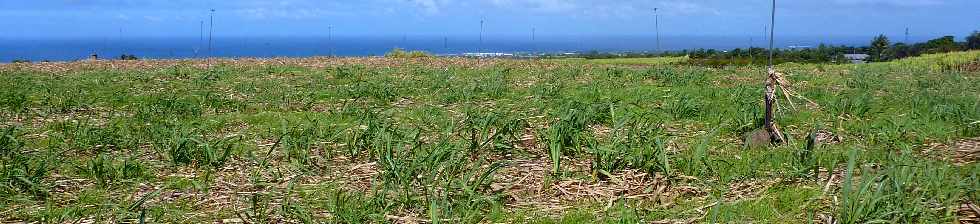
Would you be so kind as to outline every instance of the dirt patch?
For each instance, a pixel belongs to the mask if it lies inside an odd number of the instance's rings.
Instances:
[[[379,169],[376,162],[356,162],[347,158],[344,156],[337,156],[330,164],[339,164],[328,168],[332,171],[330,175],[325,175],[327,179],[340,185],[348,190],[358,192],[366,191],[372,187],[374,179],[380,174]]]
[[[493,191],[506,195],[508,207],[539,210],[553,212],[560,212],[582,202],[601,202],[610,205],[615,201],[621,199],[637,200],[662,206],[671,206],[677,197],[692,194],[699,194],[699,190],[689,187],[681,187],[673,186],[667,178],[658,174],[650,174],[636,170],[627,169],[613,173],[608,180],[595,180],[587,177],[579,178],[573,178],[578,174],[588,173],[590,169],[588,161],[573,161],[563,164],[567,177],[556,177],[551,174],[551,162],[544,158],[527,160],[514,160],[512,164],[497,172],[494,183],[491,187]]]
[[[922,150],[924,154],[942,160],[951,162],[957,165],[966,165],[974,163],[980,158],[980,137],[968,139],[963,139],[950,143],[945,144],[939,143],[929,144]]]
[[[824,130],[820,130],[816,132],[816,134],[815,139],[818,144],[821,144],[832,145],[841,143],[843,140],[843,138],[831,132]]]
[[[970,72],[975,72],[980,71],[980,60],[977,60],[970,63],[965,64],[961,65],[960,71]]]
[[[778,179],[772,180],[753,180],[734,182],[730,183],[728,192],[724,194],[725,201],[737,201],[739,200],[756,198],[760,196],[764,193],[772,186],[782,180]]]

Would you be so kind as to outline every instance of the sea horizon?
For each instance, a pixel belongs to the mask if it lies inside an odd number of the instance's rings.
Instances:
[[[396,48],[407,50],[420,50],[439,55],[456,55],[468,53],[538,53],[597,52],[620,53],[626,52],[643,53],[703,49],[725,50],[738,48],[763,47],[769,44],[763,37],[694,35],[683,36],[677,35],[661,36],[659,51],[655,35],[544,35],[530,36],[506,35],[484,36],[482,43],[479,36],[467,35],[440,36],[436,35],[375,36],[367,35],[359,36],[337,35],[300,37],[288,36],[214,36],[210,55],[214,57],[233,58],[309,57],[322,56],[361,57],[380,56]],[[15,60],[44,61],[70,61],[86,59],[95,53],[101,58],[118,58],[125,53],[143,59],[188,59],[208,57],[208,37],[116,37],[0,38],[0,62],[5,63]],[[821,44],[834,45],[865,46],[873,36],[777,36],[774,45],[778,48],[813,48]],[[910,41],[918,42],[935,37],[912,37]]]

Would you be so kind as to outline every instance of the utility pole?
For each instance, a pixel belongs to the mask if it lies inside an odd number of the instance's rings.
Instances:
[[[329,45],[328,53],[329,51],[328,55],[329,57],[333,57],[334,52],[333,51],[333,44],[334,46],[332,39],[332,30],[333,26],[328,26],[328,47]]]
[[[202,19],[199,24],[200,24],[199,31],[199,40],[197,48],[195,50],[195,57],[198,57],[199,52],[202,48],[203,50],[204,42],[204,22]]]
[[[904,43],[906,44],[910,44],[909,43],[910,30],[909,27],[906,27],[905,32],[905,39]]]
[[[763,38],[762,37],[763,44],[766,40],[767,42],[769,31],[768,25],[765,25],[764,27]]]
[[[208,53],[207,66],[210,73],[211,63],[211,59],[213,56],[213,50],[212,52],[213,46],[213,25],[215,9],[211,9],[210,12],[209,36],[208,39]]]
[[[658,53],[662,53],[660,41],[659,20],[658,8],[654,8],[655,19],[655,23],[656,41],[656,45]]]
[[[770,27],[772,28],[767,28],[769,31],[769,56],[768,67],[770,71],[770,72],[774,71],[773,63],[773,59],[774,53],[773,54],[774,42],[774,28],[775,14],[776,0],[772,0],[772,7],[771,16]]]
[[[482,19],[481,19],[480,23],[480,27],[479,44],[479,51],[483,51],[484,46],[483,48],[484,36],[483,38],[484,32],[484,25],[485,21]]]
[[[121,27],[120,26],[118,35],[119,37],[119,42],[121,53],[121,54],[125,54],[127,53],[126,51],[125,44],[123,38],[123,28]]]
[[[532,54],[536,52],[536,28],[534,27],[532,27],[531,32],[531,50]]]

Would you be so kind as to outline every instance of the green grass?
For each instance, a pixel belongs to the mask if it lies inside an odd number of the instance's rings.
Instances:
[[[72,222],[86,220],[114,222],[143,220],[158,223],[197,223],[239,218],[249,222],[358,223],[413,222],[466,223],[638,223],[664,220],[731,223],[754,222],[770,223],[807,222],[828,215],[842,222],[953,223],[960,201],[980,201],[980,164],[956,165],[921,152],[931,143],[947,144],[980,135],[980,72],[963,65],[980,61],[980,52],[972,51],[861,65],[780,64],[795,90],[820,106],[807,109],[801,99],[794,98],[795,110],[783,98],[776,117],[790,142],[770,149],[743,148],[742,137],[760,125],[763,67],[732,67],[720,69],[677,64],[687,58],[514,61],[482,61],[475,59],[432,59],[421,62],[396,59],[356,59],[351,65],[307,66],[291,63],[268,65],[228,62],[208,71],[184,62],[130,70],[88,65],[60,71],[0,64],[0,221]],[[629,173],[661,177],[657,183],[668,187],[662,199],[651,198],[652,187],[604,196],[574,198],[554,186],[614,186],[630,178]],[[808,144],[810,135],[820,129],[842,137],[839,144]],[[836,176],[825,192],[829,172]],[[523,189],[532,194],[514,193],[509,189]]]

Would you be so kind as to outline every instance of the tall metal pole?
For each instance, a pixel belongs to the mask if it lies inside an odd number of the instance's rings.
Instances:
[[[203,50],[204,42],[204,21],[202,20],[200,21],[199,34],[199,42],[197,47],[195,51],[195,57],[198,57],[199,52],[202,48]]]
[[[118,37],[119,41],[121,52],[122,50],[121,54],[126,54],[126,50],[125,45],[123,39],[123,29],[121,26],[119,29],[119,35],[118,33],[119,39]]]
[[[767,36],[769,32],[768,29],[768,25],[764,25],[764,30],[762,38],[763,44],[764,45],[768,38],[768,36]]]
[[[662,52],[661,47],[660,40],[659,23],[659,19],[658,8],[656,8],[654,9],[655,19],[655,24],[656,40],[656,44],[658,53]]]
[[[532,27],[531,32],[531,50],[532,54],[536,52],[536,28]]]
[[[483,46],[484,38],[483,40],[484,30],[484,25],[485,21],[481,19],[480,24],[480,28],[479,45],[479,51],[483,51]]]
[[[333,57],[334,52],[332,51],[334,50],[333,47],[334,45],[332,39],[332,26],[328,26],[328,34],[329,56],[332,57]]]
[[[910,29],[907,27],[906,26],[905,33],[905,39],[904,43],[907,44],[909,44]]]
[[[213,51],[212,53],[213,47],[213,28],[214,14],[215,10],[211,8],[210,13],[209,33],[208,42],[208,56],[207,65],[209,70],[210,70],[211,64],[211,59],[213,56]]]
[[[775,16],[776,4],[776,0],[772,0],[771,19],[769,29],[769,60],[768,65],[770,70],[774,69],[773,68],[773,59],[774,51],[773,53],[774,43],[774,26]]]

